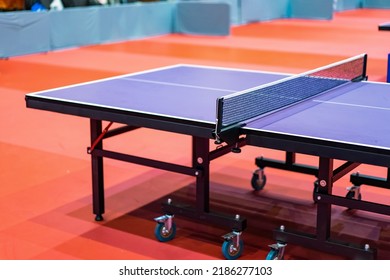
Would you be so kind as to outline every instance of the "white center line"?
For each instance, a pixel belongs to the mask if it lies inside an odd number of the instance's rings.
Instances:
[[[236,92],[235,90],[231,90],[225,89],[215,88],[198,86],[183,84],[176,83],[166,82],[157,81],[140,79],[132,78],[123,78],[126,80],[136,81],[148,83],[157,84],[174,86],[190,88],[202,89],[218,91],[227,92]]]
[[[323,103],[339,105],[347,106],[358,107],[371,109],[386,110],[390,110],[390,108],[386,107],[373,106],[357,104],[344,103],[340,102],[327,101],[317,100],[313,100],[314,102]]]

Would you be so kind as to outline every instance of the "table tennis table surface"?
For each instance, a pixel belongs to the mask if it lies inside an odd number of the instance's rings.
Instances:
[[[133,113],[146,118],[161,118],[174,122],[204,125],[212,128],[216,122],[216,99],[222,96],[241,91],[285,78],[289,74],[237,69],[180,64],[141,72],[29,94],[25,97],[29,105],[29,99],[50,103],[44,109],[63,112],[63,104],[79,107],[77,111],[72,113],[84,116],[83,109],[93,108],[99,110],[111,110],[115,112]],[[311,139],[317,139],[334,142],[390,150],[390,127],[388,123],[390,116],[390,84],[362,81],[350,83],[285,109],[281,111],[247,123],[242,129],[243,134],[255,134],[259,132],[269,132],[286,135],[293,135]]]

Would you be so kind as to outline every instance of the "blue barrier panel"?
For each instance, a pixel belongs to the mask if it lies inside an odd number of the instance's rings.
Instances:
[[[180,2],[189,2],[187,1],[196,2],[216,3],[225,3],[229,5],[230,5],[230,20],[231,24],[236,25],[241,24],[240,11],[240,4],[242,0],[171,0],[169,1]]]
[[[173,32],[174,12],[176,4],[169,2],[156,2],[148,3],[144,3],[139,5],[139,11],[142,19],[138,21],[138,31],[139,29],[138,37],[152,36],[159,35],[168,34]]]
[[[101,42],[106,42],[146,37],[158,35],[169,34],[173,32],[173,11],[176,4],[164,2],[160,2],[158,3],[148,3],[142,4],[138,3],[132,4],[126,4],[109,7],[102,7],[99,11],[99,38]]]
[[[132,38],[135,31],[135,26],[134,22],[138,22],[140,15],[137,11],[137,7],[126,7],[117,5],[119,6],[107,7],[102,7],[99,11],[99,37],[101,42],[107,42],[123,40]]]
[[[82,7],[78,8],[68,8],[61,11],[52,11],[49,13],[50,17],[50,31],[51,45],[52,49],[57,49],[94,44],[99,43],[99,11],[100,7]]]
[[[362,0],[334,0],[334,10],[337,11],[353,10],[354,9],[361,8],[362,4]]]
[[[363,2],[362,6],[365,8],[390,8],[390,0],[362,0]]]
[[[241,23],[246,23],[258,21],[266,21],[274,19],[283,18],[287,17],[288,6],[290,0],[275,0],[271,1],[267,0],[241,0]]]
[[[333,19],[333,0],[290,0],[290,9],[289,14],[291,18],[317,19]]]
[[[2,38],[0,41],[0,57],[5,58],[7,57],[40,52],[45,52],[50,50],[49,23],[49,17],[47,12],[35,13],[24,11],[20,11],[18,12],[14,12],[0,13],[0,37]]]
[[[175,17],[175,32],[187,34],[202,35],[228,35],[230,32],[230,6],[226,3],[215,3],[199,1],[186,1],[177,3]]]
[[[213,2],[217,2],[226,3],[230,5],[230,21],[232,25],[238,25],[242,23],[240,9],[240,5],[242,0],[207,0],[205,1]]]

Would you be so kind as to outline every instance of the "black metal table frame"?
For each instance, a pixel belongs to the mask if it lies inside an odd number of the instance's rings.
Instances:
[[[215,150],[209,152],[210,146],[209,138],[196,136],[192,136],[192,166],[185,166],[146,158],[103,149],[103,141],[99,141],[93,150],[88,149],[92,159],[92,178],[93,200],[93,212],[96,216],[97,221],[102,220],[105,209],[104,200],[103,157],[151,167],[196,177],[196,190],[195,207],[179,206],[174,203],[164,203],[164,211],[169,214],[179,213],[184,216],[212,223],[221,226],[229,226],[232,230],[243,231],[246,226],[246,220],[242,218],[237,219],[235,214],[231,216],[220,213],[214,213],[210,211],[209,199],[209,186],[210,162],[215,159],[230,152],[232,147],[228,145],[222,146]],[[90,119],[91,137],[91,143],[94,143],[97,138],[103,133],[101,120]],[[119,128],[111,130],[105,134],[102,140],[111,137],[139,128],[132,126],[124,126]],[[243,140],[240,145],[244,144]]]

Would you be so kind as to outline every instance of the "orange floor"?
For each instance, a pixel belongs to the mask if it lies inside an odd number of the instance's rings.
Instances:
[[[228,230],[177,217],[177,237],[169,243],[158,243],[153,234],[155,223],[152,218],[160,215],[160,203],[168,197],[182,201],[191,201],[194,193],[193,179],[185,176],[121,162],[106,160],[106,208],[105,221],[98,223],[94,221],[91,208],[91,188],[90,161],[85,149],[89,144],[88,120],[80,118],[25,108],[24,95],[30,92],[178,63],[187,63],[295,73],[301,72],[362,53],[368,53],[368,76],[371,81],[385,81],[388,54],[390,50],[390,33],[377,31],[377,25],[390,20],[390,10],[374,10],[363,9],[336,13],[333,20],[278,20],[233,27],[231,36],[219,37],[169,35],[131,41],[16,57],[0,61],[0,152],[0,259],[223,259],[221,252],[222,236]],[[244,233],[245,250],[241,259],[264,259],[268,251],[268,245],[274,242],[270,231],[281,224],[301,230],[312,230],[315,220],[315,206],[312,201],[312,189],[314,177],[267,169],[267,186],[262,192],[253,193],[249,181],[255,168],[254,158],[261,154],[279,158],[283,153],[246,146],[241,154],[230,154],[212,162],[211,207],[233,214],[238,213],[248,218],[248,228]],[[339,207],[334,207],[332,234],[337,238],[355,241],[362,244],[369,243],[378,248],[379,259],[390,259],[390,218],[361,211],[348,211]],[[185,136],[142,129],[109,142],[108,146],[160,159],[182,163],[190,163],[190,139]],[[335,252],[331,255],[289,244],[286,251],[285,259],[344,259]],[[363,185],[363,199],[389,204],[390,191]],[[374,175],[385,175],[385,169],[362,165],[358,170]],[[335,192],[343,195],[350,184],[347,177],[336,183]],[[315,163],[314,158],[299,156],[300,162]]]

